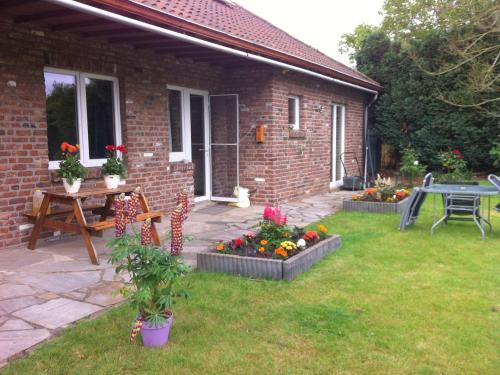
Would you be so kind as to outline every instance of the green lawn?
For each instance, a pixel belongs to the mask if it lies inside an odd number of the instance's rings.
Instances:
[[[470,223],[451,222],[447,227],[440,227],[432,238],[428,232],[432,218],[430,198],[416,226],[401,234],[396,228],[399,218],[394,215],[340,213],[323,221],[333,232],[343,235],[343,247],[292,282],[277,282],[245,279],[222,275],[196,273],[191,275],[193,298],[176,306],[174,324],[168,346],[162,349],[144,349],[138,340],[134,345],[128,342],[129,328],[135,313],[127,307],[118,308],[93,321],[85,321],[66,331],[58,338],[42,346],[28,357],[14,362],[4,369],[5,374],[319,374],[497,374],[500,366],[500,214],[493,215],[494,232],[482,242],[478,230]]]

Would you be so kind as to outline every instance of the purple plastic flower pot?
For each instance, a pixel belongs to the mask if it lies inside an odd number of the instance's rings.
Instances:
[[[144,347],[160,347],[165,345],[168,341],[170,329],[173,321],[173,314],[165,322],[162,326],[158,327],[150,326],[145,320],[141,329],[141,335]]]

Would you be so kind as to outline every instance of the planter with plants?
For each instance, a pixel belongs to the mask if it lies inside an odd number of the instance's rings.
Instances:
[[[60,147],[62,159],[59,164],[59,168],[56,174],[62,179],[64,187],[67,193],[74,194],[80,190],[81,183],[86,175],[86,169],[81,163],[79,157],[79,145],[72,145],[66,142],[63,142]]]
[[[112,145],[106,145],[106,162],[102,166],[101,171],[104,178],[105,186],[109,189],[116,189],[120,182],[121,177],[125,177],[125,168],[122,161],[118,155],[118,151],[122,154],[127,152],[126,147],[123,145],[116,146]]]
[[[343,202],[343,209],[347,211],[357,211],[379,213],[400,213],[403,209],[406,202],[406,198],[410,195],[410,190],[402,186],[393,185],[390,178],[384,178],[377,174],[377,178],[375,181],[375,186],[370,188],[365,189],[361,192],[353,195],[350,199],[345,199]]]
[[[326,255],[340,247],[340,236],[331,236],[327,234],[328,230],[324,225],[319,225],[313,230],[306,230],[297,226],[292,227],[287,224],[287,219],[279,208],[265,207],[263,219],[258,225],[258,231],[249,231],[240,238],[236,238],[230,241],[218,241],[213,248],[208,252],[197,254],[197,266],[199,271],[221,272],[250,277],[274,279],[284,279],[291,280],[300,273],[306,270]]]
[[[412,148],[406,148],[402,154],[402,159],[400,167],[400,171],[402,175],[404,181],[406,178],[408,186],[413,186],[415,179],[421,180],[419,178],[423,177],[426,171],[426,166],[420,163],[419,159],[420,155]]]
[[[115,200],[115,238],[107,242],[112,251],[108,262],[116,266],[116,272],[128,272],[130,280],[121,290],[122,295],[129,299],[130,303],[138,312],[132,328],[131,339],[132,342],[140,331],[144,347],[157,347],[165,345],[168,341],[170,331],[173,321],[173,315],[172,308],[177,298],[182,297],[188,298],[189,294],[183,286],[184,276],[190,271],[190,267],[182,262],[178,247],[169,251],[153,244],[151,232],[151,222],[148,218],[142,225],[140,233],[136,233],[132,223],[132,234],[126,233],[126,223],[132,221],[138,208],[139,200],[134,191],[127,203],[123,194]],[[172,221],[177,221],[176,226],[182,228],[183,215],[180,222],[172,217]],[[176,229],[175,238],[180,233]]]
[[[439,155],[439,159],[441,163],[442,169],[442,173],[436,175],[436,182],[444,184],[464,184],[472,181],[472,172],[468,169],[468,165],[459,149],[455,148],[456,149],[441,152]]]

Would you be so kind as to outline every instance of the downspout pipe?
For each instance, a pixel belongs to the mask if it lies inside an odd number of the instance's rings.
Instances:
[[[364,184],[365,188],[367,187],[368,179],[368,160],[369,148],[368,143],[369,145],[368,132],[368,113],[369,109],[374,103],[378,98],[378,92],[377,92],[369,103],[365,106],[364,113],[364,138],[365,146],[364,169]]]
[[[221,45],[154,25],[95,7],[72,0],[44,0],[44,1],[82,12],[88,14],[93,15],[123,24],[131,26],[160,35],[166,36],[174,39],[190,43],[207,48],[240,57],[278,67],[284,69],[301,73],[341,85],[373,94],[378,95],[378,91],[347,82],[305,69],[264,57]]]

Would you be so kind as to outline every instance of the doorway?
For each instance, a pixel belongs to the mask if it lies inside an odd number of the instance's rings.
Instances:
[[[332,142],[331,179],[330,187],[337,187],[342,185],[342,179],[344,176],[344,169],[342,165],[342,156],[344,152],[345,144],[345,106],[334,104],[332,107]]]

